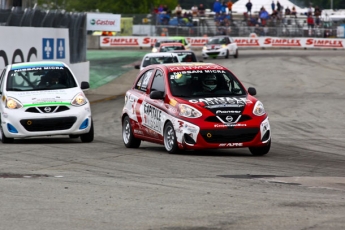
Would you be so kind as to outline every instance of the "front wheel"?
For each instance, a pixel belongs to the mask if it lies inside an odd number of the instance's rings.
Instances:
[[[1,125],[0,126],[0,138],[2,143],[13,143],[14,139],[15,138],[10,138],[6,137],[3,131],[3,129]]]
[[[235,54],[234,57],[234,58],[238,58],[239,53],[238,55],[238,49],[237,49]]]
[[[123,121],[122,131],[123,141],[126,147],[129,148],[137,148],[140,146],[141,142],[141,140],[134,137],[132,129],[130,123],[130,118],[127,116],[126,116]]]
[[[178,147],[176,137],[175,131],[173,126],[171,122],[170,121],[165,125],[163,133],[164,143],[165,148],[167,152],[173,154],[171,153],[175,153],[178,151]]]
[[[228,49],[225,57],[225,59],[227,59],[229,58],[229,51]]]
[[[94,131],[93,122],[91,119],[91,127],[89,132],[88,133],[82,134],[80,136],[82,142],[84,143],[88,143],[93,141],[94,139]]]
[[[269,142],[266,146],[260,147],[249,147],[249,149],[252,155],[257,156],[262,156],[268,153],[270,149],[271,143],[271,141],[269,141]]]

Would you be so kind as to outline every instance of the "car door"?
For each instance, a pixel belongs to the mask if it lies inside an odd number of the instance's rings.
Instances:
[[[154,72],[154,68],[150,69],[149,69],[143,73],[141,75],[138,79],[133,89],[129,91],[126,95],[126,102],[125,107],[130,118],[133,121],[131,125],[132,125],[134,135],[146,136],[145,135],[145,130],[143,126],[142,125],[142,121],[143,117],[141,116],[140,109],[146,97],[147,97],[148,87]]]
[[[151,99],[149,95],[144,99],[143,105],[141,109],[141,114],[143,118],[142,124],[148,129],[147,135],[151,138],[155,139],[159,142],[163,141],[164,116],[166,118],[166,111],[165,104],[164,100],[160,99]],[[157,69],[153,78],[151,86],[148,92],[159,91],[165,96],[166,91],[165,86],[165,82],[164,73],[162,69]]]
[[[230,45],[229,43],[230,49],[230,54],[233,55],[236,53],[237,46],[234,40],[232,39],[234,38],[228,37],[229,41]]]

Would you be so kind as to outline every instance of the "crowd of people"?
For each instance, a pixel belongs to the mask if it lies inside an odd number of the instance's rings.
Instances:
[[[244,12],[244,20],[246,21],[248,26],[253,26],[259,35],[267,35],[268,27],[275,26],[280,22],[284,22],[288,18],[297,18],[298,16],[296,9],[294,6],[290,9],[287,5],[286,9],[278,0],[272,0],[270,14],[264,6],[262,6],[259,12],[253,12],[253,3],[249,0],[246,4],[246,12]],[[198,18],[199,20],[206,17],[205,13],[206,11],[205,6],[202,4],[192,6],[190,10],[183,10],[179,3],[175,8],[171,10],[165,4],[154,8],[153,13],[156,17],[158,25],[188,26],[193,27],[193,18]],[[223,1],[215,0],[212,7],[217,34],[222,35],[229,35],[231,32],[231,28],[233,24],[232,11],[233,4],[232,0]],[[307,13],[307,21],[308,27],[313,28],[321,25],[320,14],[321,16],[321,10],[317,5],[314,9],[310,6]]]

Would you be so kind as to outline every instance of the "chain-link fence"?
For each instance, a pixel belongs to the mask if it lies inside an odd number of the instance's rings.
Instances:
[[[39,27],[62,28],[69,28],[70,59],[70,63],[86,62],[86,48],[87,50],[86,41],[86,13],[77,13],[67,12],[63,10],[44,10],[32,8],[27,8],[23,9],[20,7],[14,7],[11,9],[0,9],[0,26],[9,26],[32,27]]]

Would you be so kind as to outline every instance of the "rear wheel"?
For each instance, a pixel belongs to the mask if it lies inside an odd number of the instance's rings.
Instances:
[[[92,142],[94,139],[94,131],[93,122],[91,118],[91,127],[89,132],[88,133],[82,134],[80,136],[82,142],[85,143]]]
[[[0,138],[2,143],[13,143],[14,139],[15,138],[7,138],[4,133],[3,130],[2,126],[0,124]]]
[[[127,116],[126,116],[123,121],[122,131],[123,141],[126,147],[129,148],[137,148],[140,146],[141,142],[141,140],[137,138],[134,137],[132,129],[130,123],[130,118]]]
[[[175,153],[178,151],[178,147],[176,137],[175,131],[173,126],[171,122],[170,121],[165,125],[163,133],[164,143],[165,148],[167,152],[173,154],[171,153]]]
[[[227,60],[229,57],[229,51],[228,49],[225,57]]]
[[[249,147],[249,149],[252,155],[257,156],[262,156],[268,153],[270,149],[271,143],[271,141],[269,141],[267,145],[262,147]]]

